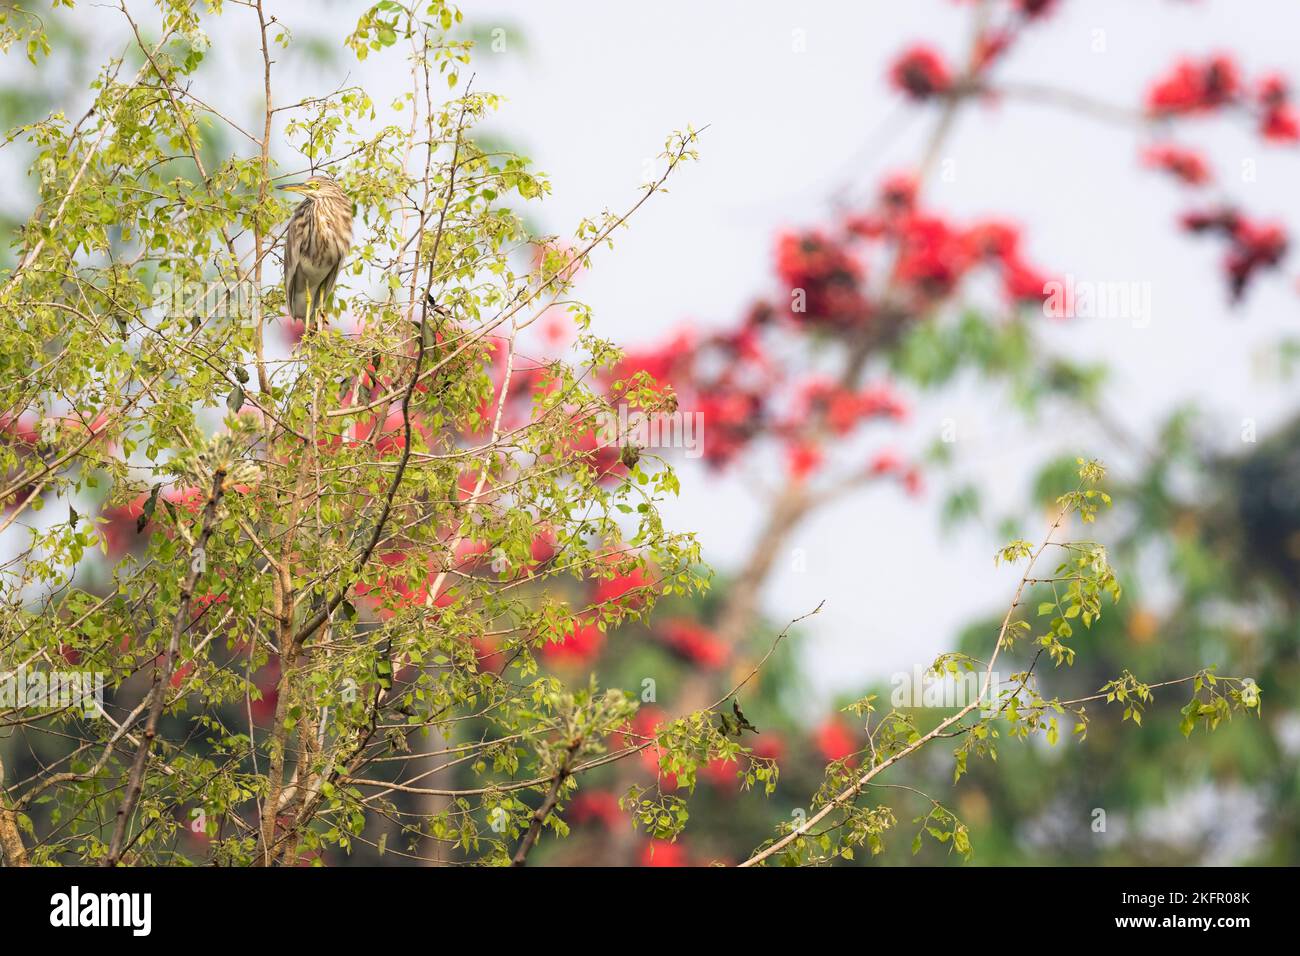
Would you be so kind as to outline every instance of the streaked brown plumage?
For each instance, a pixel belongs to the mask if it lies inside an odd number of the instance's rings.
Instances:
[[[306,197],[293,212],[285,236],[284,270],[287,305],[290,316],[304,322],[308,330],[328,305],[340,267],[350,248],[352,232],[352,204],[337,183],[329,176],[318,174],[301,183],[281,187]]]

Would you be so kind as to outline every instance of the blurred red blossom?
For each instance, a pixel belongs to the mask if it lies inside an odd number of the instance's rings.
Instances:
[[[1191,233],[1220,235],[1227,240],[1228,248],[1224,263],[1233,299],[1241,299],[1257,270],[1278,266],[1289,247],[1289,237],[1283,225],[1250,220],[1233,207],[1221,207],[1215,209],[1187,212],[1182,218],[1182,226]]]
[[[916,214],[906,217],[898,228],[898,254],[894,277],[926,299],[939,299],[952,292],[972,261],[962,233],[940,217]]]
[[[723,667],[730,655],[730,648],[718,639],[714,632],[696,622],[686,618],[675,618],[664,622],[660,630],[664,642],[675,654],[700,667],[711,670]]]
[[[629,592],[637,591],[653,583],[646,573],[640,568],[636,568],[626,574],[617,574],[612,578],[598,580],[593,595],[593,603],[597,604],[618,601],[630,607],[637,607],[645,600],[641,594],[633,594],[628,598]]]
[[[1236,98],[1241,90],[1240,71],[1235,61],[1227,54],[1216,54],[1204,60],[1180,59],[1165,76],[1155,82],[1147,93],[1146,103],[1148,112],[1154,115],[1190,114],[1212,111]]]
[[[0,439],[7,443],[12,441],[22,445],[34,447],[40,443],[39,421],[33,416],[29,415],[14,416],[6,414],[0,417]]]
[[[823,459],[822,452],[818,446],[810,442],[797,441],[787,447],[787,468],[790,475],[795,481],[802,481],[811,475],[820,465]]]
[[[470,640],[474,650],[478,669],[483,672],[494,673],[500,673],[509,660],[509,656],[502,649],[499,642],[495,638],[489,637],[480,637]]]
[[[1260,132],[1265,139],[1276,142],[1294,142],[1300,139],[1300,121],[1290,99],[1290,84],[1284,76],[1276,72],[1269,72],[1256,81],[1256,98],[1262,113]]]
[[[408,559],[407,552],[400,550],[391,550],[376,555],[379,564],[394,569],[393,573],[379,575],[373,585],[359,580],[355,585],[353,591],[380,620],[388,620],[400,609],[423,604],[427,597],[431,574],[425,569],[413,570],[417,567],[413,562],[410,569],[401,567]],[[414,585],[410,582],[413,577],[420,582]]]
[[[888,385],[882,384],[855,391],[822,378],[816,378],[804,384],[801,395],[800,416],[807,416],[824,413],[831,430],[844,436],[865,419],[880,416],[900,421],[906,418],[907,406],[900,396]]]
[[[542,644],[540,650],[544,657],[556,664],[577,664],[589,662],[597,656],[604,645],[605,635],[595,623],[586,622],[579,619],[571,622],[559,641],[548,641]]]
[[[1265,113],[1261,127],[1261,133],[1266,139],[1276,142],[1293,142],[1300,141],[1300,116],[1290,104],[1284,104],[1272,108]]]
[[[896,452],[887,449],[876,453],[869,464],[869,472],[874,475],[885,475],[902,472],[904,468],[902,460]]]
[[[867,305],[859,288],[864,275],[862,266],[849,252],[844,244],[835,241],[820,231],[814,230],[801,233],[785,233],[778,237],[776,270],[778,276],[790,291],[790,314],[797,321],[821,322],[836,325],[855,325],[863,316]]]
[[[679,843],[674,843],[662,840],[652,840],[646,844],[642,851],[641,858],[641,865],[647,867],[686,867],[690,865],[685,848]]]
[[[994,216],[962,224],[919,206],[916,175],[905,171],[888,175],[867,207],[843,211],[831,224],[778,234],[774,269],[780,292],[752,305],[736,326],[706,333],[680,332],[659,348],[635,350],[618,366],[614,382],[638,370],[668,380],[680,411],[701,415],[706,435],[701,454],[712,467],[726,467],[761,439],[779,440],[791,481],[804,482],[827,468],[827,433],[847,437],[870,418],[904,419],[907,406],[889,386],[851,387],[822,373],[801,374],[791,352],[829,340],[851,346],[856,341],[893,341],[906,323],[924,321],[957,296],[961,283],[976,270],[992,272],[1010,306],[1043,302],[1047,295],[1048,277],[1027,258],[1019,226]],[[877,260],[888,267],[871,276],[866,263]],[[910,489],[920,487],[915,474],[904,481]],[[808,333],[805,343],[791,333]]]
[[[858,748],[847,722],[836,715],[824,721],[814,732],[814,742],[821,756],[827,761],[841,760],[856,752]]]
[[[1256,111],[1260,135],[1269,141],[1287,143],[1300,141],[1300,118],[1290,101],[1290,87],[1285,77],[1276,72],[1265,73],[1254,82],[1252,92],[1242,80],[1240,68],[1228,54],[1218,54],[1202,60],[1185,58],[1178,61],[1167,74],[1153,84],[1147,94],[1146,105],[1149,115],[1162,117],[1202,114],[1227,106]]]
[[[1189,185],[1202,185],[1211,181],[1212,177],[1208,164],[1200,153],[1194,150],[1171,144],[1159,144],[1147,148],[1142,154],[1143,163],[1149,167],[1159,169],[1170,173],[1176,178]]]
[[[1015,0],[1015,5],[1026,18],[1034,18],[1048,15],[1057,4],[1057,0]]]
[[[904,51],[893,63],[890,69],[890,77],[895,88],[914,99],[921,100],[951,91],[952,75],[942,55],[932,47],[919,43]]]
[[[754,756],[779,762],[785,757],[786,745],[784,738],[778,733],[771,731],[763,731],[751,746]]]
[[[595,823],[607,829],[614,829],[620,822],[622,818],[617,796],[612,792],[604,790],[585,790],[575,795],[569,806],[568,822],[578,825]]]

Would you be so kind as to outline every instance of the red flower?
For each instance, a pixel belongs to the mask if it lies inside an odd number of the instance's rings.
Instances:
[[[206,495],[204,491],[194,487],[173,487],[162,490],[160,497],[193,514],[198,514],[201,510],[206,501]],[[148,495],[140,497],[137,501],[143,514],[143,506]]]
[[[1181,225],[1187,232],[1198,233],[1217,231],[1232,235],[1235,231],[1240,218],[1237,212],[1229,207],[1206,211],[1191,211],[1184,214],[1181,218]]]
[[[1288,248],[1288,237],[1283,227],[1275,224],[1263,224],[1242,220],[1238,224],[1234,234],[1234,243],[1229,252],[1226,263],[1233,299],[1240,299],[1255,271],[1261,268],[1273,267],[1280,263]]]
[[[1031,19],[1047,15],[1056,4],[1057,0],[1015,0],[1015,5],[1025,17]]]
[[[866,306],[859,287],[864,274],[861,265],[842,244],[835,242],[818,230],[801,233],[783,233],[778,240],[776,272],[790,291],[790,315],[796,322],[811,322],[841,325],[855,324],[865,316]]]
[[[304,321],[285,316],[282,327],[285,337],[290,345],[295,345],[302,341],[305,334],[306,326]]]
[[[557,549],[557,542],[554,532],[549,530],[543,530],[535,535],[531,544],[530,553],[532,560],[538,564],[542,564],[550,560],[555,556]]]
[[[630,573],[599,581],[593,594],[593,603],[597,604],[618,601],[630,607],[639,606],[643,601],[643,596],[639,594],[632,595],[628,600],[622,600],[628,592],[640,589],[652,583],[645,573],[639,568],[635,568]]]
[[[838,717],[830,717],[814,732],[814,742],[823,758],[827,761],[843,760],[858,749],[851,732],[845,721]]]
[[[1271,72],[1261,77],[1256,83],[1256,94],[1261,104],[1267,109],[1282,105],[1289,101],[1289,84],[1287,80],[1281,73]]]
[[[486,562],[482,560],[489,550],[489,543],[485,541],[466,538],[461,538],[456,543],[454,551],[454,566],[460,570],[472,570],[481,568],[485,563],[490,565],[490,561]]]
[[[560,348],[567,345],[572,335],[573,327],[567,316],[559,309],[548,310],[541,323],[541,333],[546,344],[552,348]]]
[[[1237,66],[1227,55],[1219,55],[1212,58],[1203,68],[1203,94],[1205,103],[1211,108],[1226,102],[1237,96],[1240,91],[1241,83]]]
[[[884,416],[900,420],[906,417],[907,411],[905,404],[888,385],[871,386],[858,393],[821,379],[817,379],[805,384],[801,395],[802,409],[799,420],[825,413],[827,423],[838,435],[846,435],[866,417]],[[797,447],[789,449],[792,472]],[[811,451],[816,454],[816,463],[820,462],[820,450],[812,446]]]
[[[1290,103],[1290,90],[1288,82],[1281,74],[1274,72],[1261,77],[1256,86],[1256,95],[1263,112],[1260,127],[1260,133],[1265,139],[1276,142],[1294,142],[1300,139],[1300,118]]]
[[[714,786],[721,789],[737,785],[739,781],[737,775],[739,766],[736,760],[727,760],[720,757],[712,759],[702,770],[701,775]]]
[[[890,174],[882,183],[879,190],[879,201],[883,207],[904,212],[910,211],[914,208],[919,185],[916,176],[910,172]]]
[[[478,637],[471,640],[478,668],[481,672],[500,673],[506,662],[506,656],[496,639],[491,637]]]
[[[773,731],[767,731],[760,735],[752,746],[752,750],[755,756],[780,762],[785,754],[785,743],[782,737]]]
[[[1261,134],[1265,139],[1275,142],[1295,142],[1300,139],[1300,120],[1294,108],[1287,104],[1282,104],[1272,108],[1266,113],[1262,122]]]
[[[397,609],[413,606],[422,603],[427,592],[422,588],[413,591],[404,579],[392,579],[381,575],[374,586],[358,581],[353,589],[358,598],[363,598],[374,614],[385,621],[393,616]]]
[[[554,663],[587,663],[598,655],[604,644],[605,634],[593,623],[584,623],[575,619],[569,624],[568,629],[558,642],[547,641],[541,648],[542,654]]]
[[[963,236],[963,241],[970,255],[976,258],[1000,260],[1017,255],[1020,241],[1020,229],[1012,224],[997,220],[988,220],[978,222],[966,230]]]
[[[15,418],[7,414],[0,417],[0,438],[7,443],[11,440],[15,440],[20,444],[35,447],[40,443],[40,434],[38,420],[31,416],[25,415]]]
[[[1180,180],[1190,185],[1203,185],[1211,180],[1212,176],[1208,165],[1202,156],[1196,151],[1170,144],[1162,144],[1147,148],[1142,155],[1143,163],[1149,167],[1160,169],[1170,173]]]
[[[596,823],[608,829],[612,829],[618,824],[620,817],[620,810],[617,796],[610,791],[593,790],[583,791],[575,795],[569,806],[569,820],[574,824]]]
[[[901,471],[903,467],[902,459],[893,450],[883,450],[875,455],[869,465],[869,472],[874,475],[885,475]]]
[[[258,721],[269,721],[275,714],[278,698],[278,686],[280,674],[279,661],[273,657],[267,663],[254,677],[254,682],[261,696],[251,700],[250,707],[253,717]]]
[[[704,444],[704,459],[718,468],[729,463],[760,430],[764,419],[764,403],[761,395],[731,386],[721,386],[698,399],[695,410],[704,416],[709,437]]]
[[[647,867],[686,867],[690,865],[685,849],[680,844],[661,840],[652,840],[646,844],[642,851],[641,858],[641,865]]]
[[[801,481],[805,479],[821,465],[823,459],[821,450],[816,445],[805,442],[797,442],[787,447],[787,465],[789,473],[794,480]]]
[[[890,386],[883,384],[865,388],[858,396],[858,402],[863,416],[884,416],[899,421],[906,419],[908,412],[906,404]]]
[[[716,669],[724,665],[730,655],[730,648],[717,637],[714,632],[689,619],[680,618],[665,622],[661,632],[664,641],[672,651],[689,661],[707,669]]]
[[[1147,95],[1147,108],[1150,113],[1160,115],[1184,114],[1211,111],[1235,98],[1240,93],[1241,85],[1239,71],[1234,61],[1226,55],[1217,55],[1203,62],[1186,59],[1178,61],[1169,74],[1154,84]]]
[[[827,420],[831,427],[839,434],[847,434],[857,422],[862,412],[862,403],[858,397],[846,389],[837,389],[829,396],[827,408]]]
[[[375,449],[380,454],[399,453],[405,446],[405,418],[400,410],[395,410],[387,415],[382,425],[376,430],[377,416],[356,423],[353,428],[353,438],[359,442],[367,442],[373,440]],[[412,425],[413,435],[418,429],[418,425],[413,420]]]
[[[1046,288],[1048,280],[1045,275],[1018,258],[1012,257],[1003,262],[1002,275],[1004,292],[1008,299],[1014,302],[1032,302],[1045,300],[1048,294]]]
[[[688,330],[679,333],[662,348],[627,353],[618,365],[614,375],[614,379],[627,379],[640,372],[645,372],[658,383],[665,385],[670,384],[675,372],[679,370],[695,349],[694,334]]]
[[[938,299],[952,292],[970,264],[970,257],[962,236],[946,222],[934,216],[912,215],[904,221],[899,230],[899,248],[895,274],[899,280],[911,286],[924,298]]]
[[[647,738],[653,738],[659,725],[666,719],[665,711],[655,706],[649,705],[640,708],[629,723],[624,725],[624,729],[614,734],[614,742],[618,749],[624,749],[641,746],[647,743]],[[651,769],[657,769],[658,765],[657,749],[653,744],[641,752],[644,761],[646,753],[652,754],[653,759],[647,762]]]
[[[1259,269],[1278,266],[1288,250],[1289,238],[1284,228],[1278,224],[1253,222],[1230,206],[1203,211],[1194,211],[1184,214],[1181,221],[1184,229],[1195,234],[1218,234],[1228,241],[1228,250],[1224,265],[1233,301],[1242,299],[1252,278]]]
[[[624,729],[612,735],[618,749],[637,748],[637,757],[646,772],[657,778],[660,788],[664,790],[675,790],[678,785],[676,775],[661,768],[661,761],[665,756],[655,739],[659,727],[667,718],[662,710],[654,706],[645,706],[640,709]]]
[[[222,604],[226,603],[228,599],[228,595],[224,593],[216,594],[197,594],[192,597],[192,604],[193,612],[195,617],[207,610],[214,604]]]
[[[194,662],[190,661],[181,664],[174,669],[169,682],[171,687],[175,688],[179,687],[190,674],[194,671],[195,667]]]
[[[923,45],[916,45],[903,52],[894,62],[890,70],[891,82],[899,91],[916,100],[921,100],[950,91],[952,84],[951,73],[942,56],[933,48]]]
[[[834,277],[838,272],[845,272],[855,279],[860,276],[856,263],[846,257],[842,249],[820,231],[810,231],[801,234],[785,233],[778,237],[776,273],[789,285],[795,286],[807,279],[825,279]]]

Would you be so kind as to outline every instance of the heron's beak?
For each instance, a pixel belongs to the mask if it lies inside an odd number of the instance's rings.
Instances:
[[[302,194],[306,192],[307,188],[306,183],[290,183],[278,187],[285,191]]]

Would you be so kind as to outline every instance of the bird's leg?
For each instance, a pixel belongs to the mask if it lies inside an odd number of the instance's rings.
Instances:
[[[332,298],[330,294],[324,292],[322,287],[317,311],[319,327],[318,330],[323,333],[328,324],[332,313]]]
[[[329,313],[328,309],[330,301],[329,296],[323,293],[319,286],[317,290],[309,291],[309,315],[313,326],[312,331],[323,333],[328,323]]]
[[[311,286],[307,285],[306,290],[307,302],[307,306],[304,323],[304,338],[315,331],[313,327],[314,325],[315,297]]]

